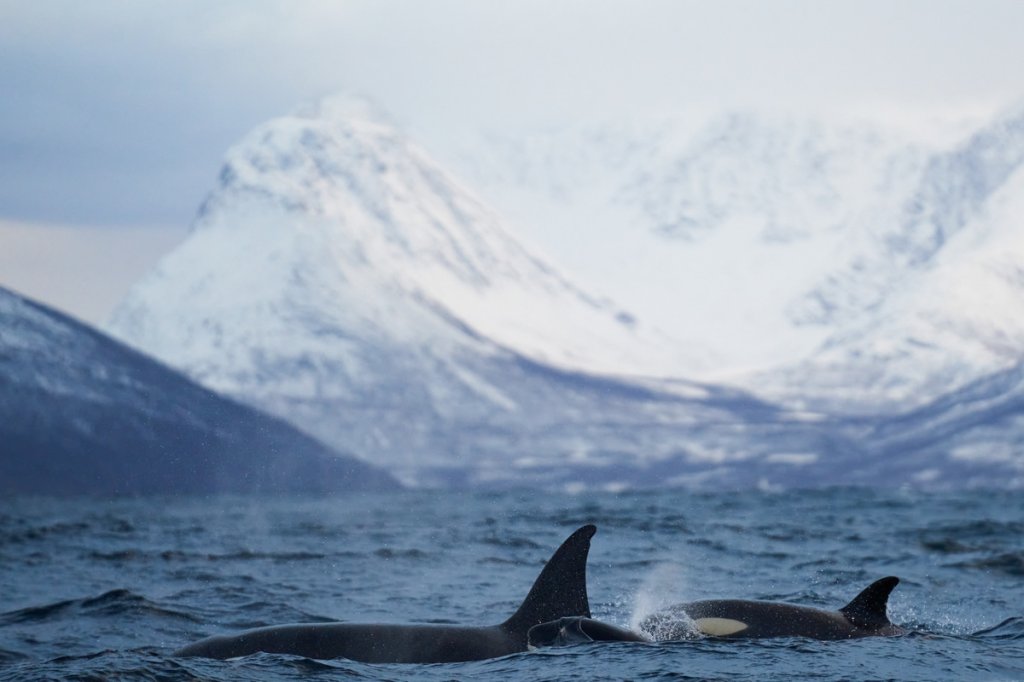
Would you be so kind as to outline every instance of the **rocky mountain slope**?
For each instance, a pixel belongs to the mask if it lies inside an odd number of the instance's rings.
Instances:
[[[5,289],[0,289],[0,491],[4,494],[118,494],[234,492],[338,492],[396,489],[397,483],[386,473],[332,450],[281,421],[217,395],[155,361],[74,320]]]

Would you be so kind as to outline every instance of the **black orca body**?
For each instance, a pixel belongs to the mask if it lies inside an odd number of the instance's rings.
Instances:
[[[227,659],[260,652],[289,654],[318,659],[344,658],[371,663],[431,663],[479,660],[526,651],[528,647],[527,634],[531,627],[566,616],[590,617],[586,580],[586,564],[591,539],[597,530],[592,524],[575,531],[556,551],[537,578],[522,605],[509,619],[498,625],[478,627],[463,626],[398,624],[308,623],[257,628],[232,635],[210,637],[182,648],[175,655]]]
[[[529,632],[530,647],[557,646],[597,641],[677,641],[703,636],[734,638],[801,637],[823,640],[831,640],[878,636],[892,636],[904,633],[903,629],[891,623],[887,615],[888,596],[900,580],[894,577],[886,577],[877,581],[864,590],[846,606],[838,611],[829,611],[782,603],[741,600],[713,600],[679,604],[650,616],[641,623],[641,629],[649,638],[632,631],[585,617],[566,617],[533,627]]]
[[[550,646],[562,646],[599,641],[625,641],[646,642],[650,640],[632,631],[600,621],[585,617],[565,617],[534,626],[528,631],[528,641],[530,648]]]
[[[649,617],[640,625],[643,630],[653,634],[659,640],[691,639],[696,634],[717,637],[739,638],[802,637],[825,640],[898,635],[905,631],[889,622],[887,611],[887,603],[890,594],[900,580],[895,577],[886,577],[871,584],[846,606],[836,612],[782,603],[740,600],[708,600],[676,605]]]

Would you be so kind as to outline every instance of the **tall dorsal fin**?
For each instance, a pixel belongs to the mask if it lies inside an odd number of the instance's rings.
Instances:
[[[535,581],[529,593],[519,608],[501,627],[512,636],[521,639],[525,648],[528,630],[535,625],[568,616],[580,616],[591,617],[586,584],[586,565],[591,539],[596,532],[595,525],[587,525],[580,528],[567,538],[551,557]]]
[[[890,624],[887,614],[887,603],[890,594],[899,582],[899,578],[891,576],[878,580],[867,587],[840,611],[852,624],[859,628],[870,629],[879,628]]]

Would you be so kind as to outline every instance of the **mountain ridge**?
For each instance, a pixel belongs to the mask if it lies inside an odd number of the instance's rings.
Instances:
[[[581,257],[584,245],[625,266],[624,272],[660,276],[660,319],[632,312],[636,291],[624,307],[575,283],[519,242],[500,217],[417,145],[386,123],[329,101],[260,126],[229,152],[218,186],[205,203],[189,238],[133,289],[108,325],[113,333],[180,368],[198,381],[282,417],[335,446],[351,449],[394,472],[404,483],[422,486],[638,486],[663,484],[730,487],[860,484],[956,486],[963,469],[950,452],[930,452],[949,467],[918,479],[923,464],[912,451],[899,459],[880,456],[886,450],[859,420],[845,417],[858,379],[847,377],[836,402],[788,393],[771,384],[781,377],[716,363],[742,345],[765,345],[764,358],[803,358],[828,341],[830,329],[794,327],[788,306],[813,283],[846,267],[882,292],[892,292],[899,271],[871,272],[844,234],[870,249],[895,228],[874,223],[914,191],[930,155],[880,137],[863,160],[857,158],[857,140],[872,139],[873,132],[829,133],[821,150],[817,126],[789,125],[750,163],[737,156],[752,143],[723,142],[731,157],[707,162],[732,184],[723,199],[706,204],[720,214],[717,228],[666,237],[660,229],[641,239],[638,223],[614,224],[631,210],[627,184],[603,200],[610,214],[572,234]],[[815,199],[776,212],[807,223],[770,225],[757,216],[760,203],[787,190],[780,184],[759,185],[759,175],[788,163],[788,174],[802,179],[838,167],[840,176],[822,178]],[[708,352],[656,328],[674,314],[676,332],[701,321],[749,314],[765,319],[717,331]],[[610,143],[630,173],[642,169],[647,183],[664,184],[658,165],[642,168],[652,153],[671,166],[674,153],[641,143],[637,157],[615,140]],[[839,207],[841,176],[853,190],[900,179],[864,210]],[[709,290],[672,284],[678,269],[713,292],[757,293],[740,307],[715,299],[691,308]],[[555,193],[548,221],[573,215],[572,194],[593,198],[598,189],[582,186]],[[981,479],[997,484],[1014,461],[978,464]],[[765,124],[743,117],[727,121],[726,132],[740,126],[751,139],[764,135]],[[778,288],[751,259],[763,254],[787,279]],[[754,255],[718,262],[751,239],[760,245]],[[711,130],[710,146],[679,144],[695,160],[723,136]],[[694,204],[673,189],[657,192],[684,208]],[[734,215],[729,210],[746,191],[753,203]],[[778,148],[798,154],[788,162],[775,159]],[[734,390],[713,379],[716,373],[734,380]],[[815,265],[810,278],[799,266],[810,257]],[[815,216],[840,215],[815,228]],[[874,306],[850,299],[848,310]]]
[[[212,492],[339,492],[398,489],[390,475],[330,449],[283,422],[216,395],[160,363],[55,310],[0,287],[0,469],[0,490],[9,494],[73,495],[192,494]]]
[[[966,132],[937,141],[866,122],[836,122],[815,117],[731,111],[677,123],[670,119],[650,128],[574,126],[528,135],[520,145],[492,136],[467,142],[447,155],[500,209],[516,215],[519,225],[533,236],[553,235],[543,242],[586,279],[602,279],[628,308],[669,334],[719,351],[712,364],[691,367],[686,375],[706,381],[728,382],[796,406],[812,401],[836,411],[859,413],[920,405],[961,383],[1013,364],[1001,349],[946,358],[908,346],[901,351],[908,370],[882,355],[858,364],[860,346],[898,342],[899,335],[886,320],[909,289],[925,291],[936,267],[949,268],[943,253],[957,249],[965,264],[973,256],[960,246],[959,233],[1000,232],[1007,243],[1016,229],[1012,207],[1000,209],[1024,168],[1024,107],[1016,107]],[[930,325],[935,329],[976,324],[977,302],[964,299],[958,311],[948,305]],[[997,292],[988,262],[978,262],[968,287],[987,279],[986,289],[1009,301],[1019,289],[1010,283]],[[921,292],[918,311],[902,311],[908,319],[926,312],[927,297]],[[551,192],[573,174],[581,180],[569,190]],[[589,233],[569,227],[578,219],[589,221]],[[875,373],[899,382],[861,382]],[[947,366],[962,362],[962,372],[950,374]],[[584,252],[575,247],[585,239],[594,246]],[[1012,323],[1002,333],[1017,338]],[[817,375],[838,377],[822,383]]]

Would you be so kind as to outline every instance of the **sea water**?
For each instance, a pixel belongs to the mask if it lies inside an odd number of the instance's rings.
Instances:
[[[281,498],[227,497],[89,500],[7,499],[0,502],[0,679],[302,680],[481,679],[535,680],[706,679],[736,680],[805,679],[1024,679],[1024,498],[1020,493],[984,492],[939,495],[840,489],[823,491],[699,493],[672,491],[602,494],[405,492],[400,494]],[[593,616],[629,628],[656,609],[681,601],[717,598],[766,599],[837,610],[876,578],[894,574],[903,580],[890,598],[890,619],[913,630],[902,637],[823,642],[804,639],[737,641],[708,639],[658,644],[598,643],[538,650],[487,661],[429,665],[380,665],[264,654],[227,661],[173,658],[174,649],[208,635],[273,624],[331,619],[360,622],[495,624],[514,612],[552,551],[574,530],[587,522],[598,525],[587,570]]]

